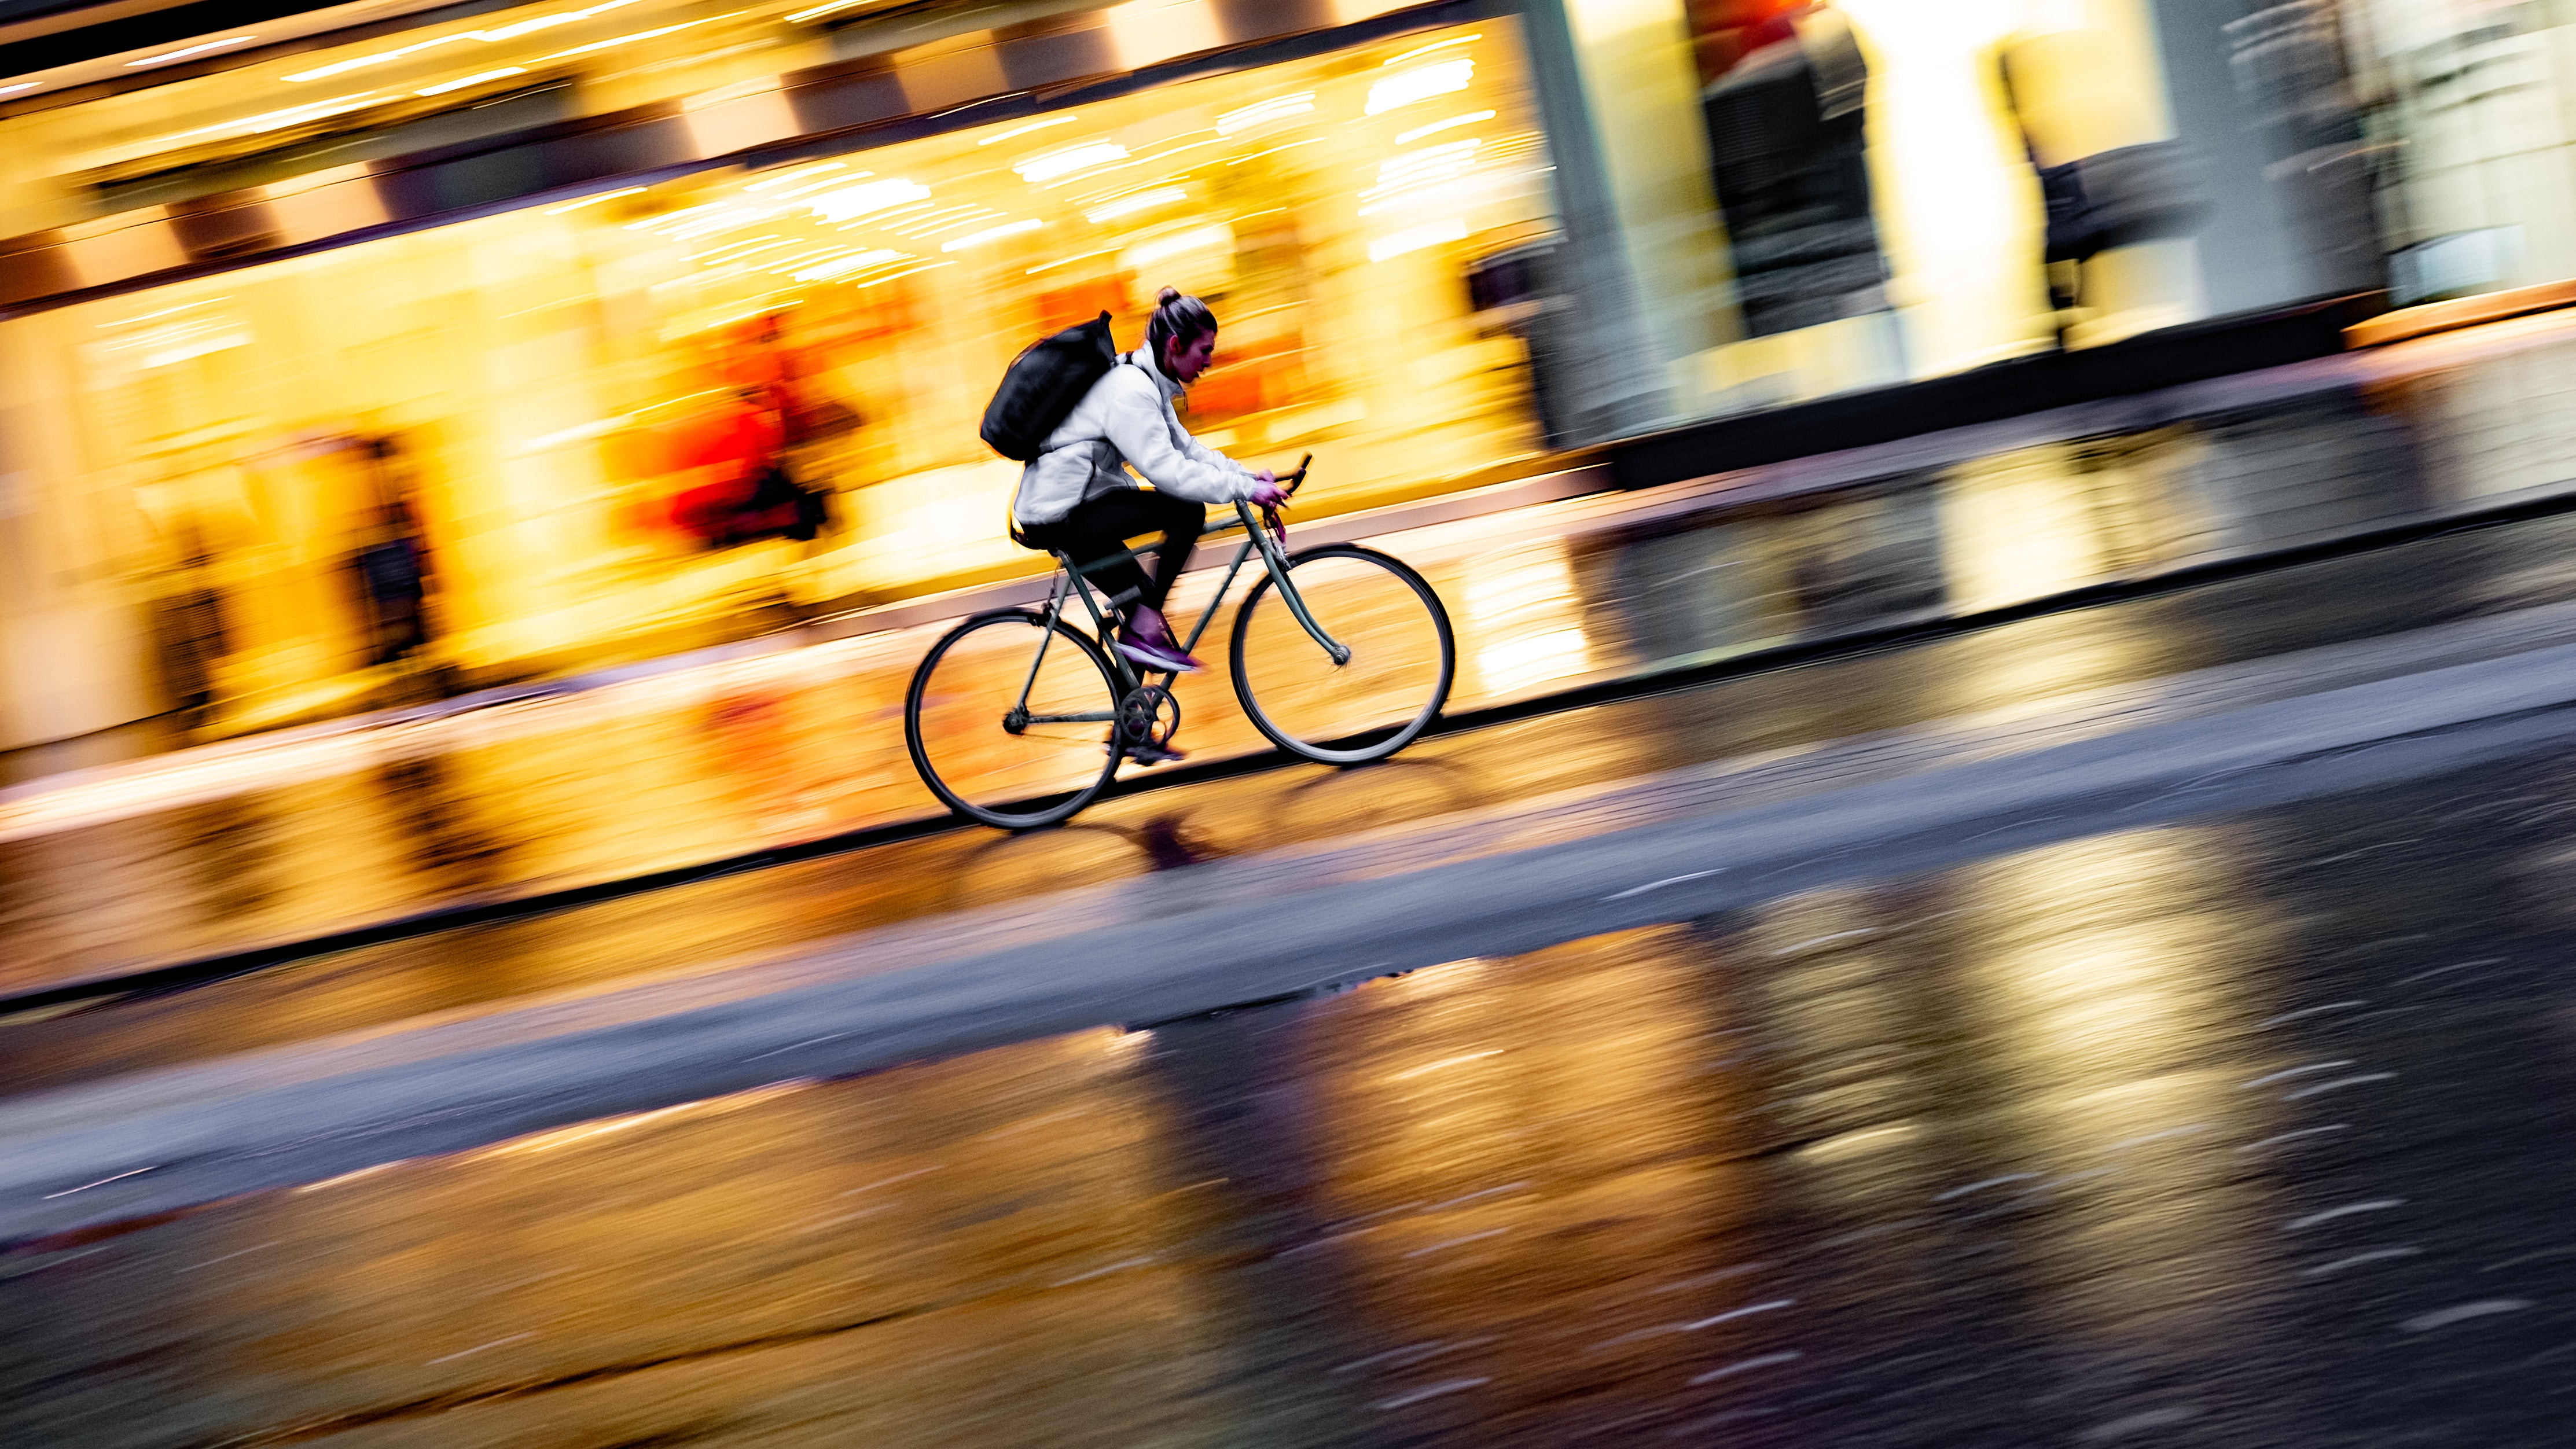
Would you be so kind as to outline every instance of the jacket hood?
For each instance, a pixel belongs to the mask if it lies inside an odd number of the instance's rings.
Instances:
[[[1152,355],[1150,347],[1141,346],[1128,355],[1151,378],[1166,401],[1173,401],[1184,391],[1183,386],[1167,375]]]

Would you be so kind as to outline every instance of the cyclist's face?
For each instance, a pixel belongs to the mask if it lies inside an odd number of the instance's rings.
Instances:
[[[1194,382],[1210,365],[1216,345],[1216,335],[1213,330],[1187,341],[1176,339],[1167,345],[1165,360],[1170,376],[1184,386]]]

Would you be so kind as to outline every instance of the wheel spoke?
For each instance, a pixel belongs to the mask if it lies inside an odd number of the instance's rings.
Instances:
[[[1107,781],[1117,762],[1106,749],[1116,700],[1108,666],[1089,642],[1060,625],[1040,658],[1041,617],[1017,611],[970,620],[936,644],[915,679],[906,711],[907,742],[926,784],[948,804],[985,823],[1016,829],[1051,822],[1071,814]],[[1024,708],[1024,722],[1016,732],[1009,723]]]
[[[1420,576],[1390,558],[1356,546],[1332,545],[1297,555],[1289,575],[1310,620],[1348,655],[1338,663],[1269,579],[1256,586],[1236,624],[1234,662],[1236,688],[1248,715],[1274,742],[1311,758],[1344,764],[1381,757],[1399,748],[1428,724],[1445,700],[1452,672],[1453,648],[1445,614]]]

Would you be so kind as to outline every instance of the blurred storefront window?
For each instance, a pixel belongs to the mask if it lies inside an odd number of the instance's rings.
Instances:
[[[1058,112],[751,171],[717,170],[358,245],[3,323],[12,365],[73,379],[62,408],[27,418],[101,487],[147,589],[165,692],[234,725],[313,712],[428,653],[473,671],[553,665],[706,637],[783,606],[852,605],[1031,570],[1037,561],[1003,536],[1018,471],[977,440],[980,411],[1011,355],[1034,338],[1107,310],[1132,346],[1158,286],[1205,295],[1223,323],[1219,364],[1189,395],[1190,426],[1214,446],[1283,468],[1316,453],[1310,510],[1325,513],[1439,491],[1543,447],[1520,336],[1483,314],[1466,279],[1478,258],[1541,244],[1554,233],[1549,166],[1515,25],[1509,19],[1402,38]]]
[[[2366,106],[2371,129],[2366,150],[2388,183],[2380,195],[2388,239],[2391,298],[2401,305],[2576,278],[2576,6],[2561,0],[2352,0],[2334,7],[2312,2],[2264,10],[2244,27],[2248,69],[2294,94],[2315,94],[2340,75],[2317,76],[2348,53],[2364,80],[2357,95],[2343,87],[2343,117]]]
[[[0,83],[0,296],[30,313],[0,324],[0,547],[43,547],[77,566],[0,581],[0,677],[48,682],[0,689],[0,748],[134,715],[151,698],[228,731],[474,680],[684,647],[792,617],[1034,570],[1000,530],[1015,471],[976,442],[976,415],[1011,354],[1041,333],[1109,310],[1131,345],[1159,285],[1207,294],[1224,323],[1219,367],[1191,395],[1192,427],[1261,463],[1319,455],[1308,516],[1463,488],[1561,450],[2389,284],[2402,302],[2576,274],[2566,83],[2576,0],[1498,0],[1409,10],[1392,0],[900,3],[896,0],[549,0],[428,22],[378,6],[341,6],[162,50],[98,57]]]

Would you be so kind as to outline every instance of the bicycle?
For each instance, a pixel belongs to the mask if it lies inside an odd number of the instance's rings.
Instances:
[[[912,676],[903,711],[908,752],[925,785],[949,808],[977,822],[1008,830],[1036,829],[1065,821],[1097,797],[1137,748],[1164,746],[1179,726],[1172,672],[1143,670],[1104,645],[1120,598],[1103,599],[1088,576],[1147,551],[1130,549],[1085,566],[1052,549],[1058,567],[1046,607],[993,610],[964,619],[933,645]],[[1181,647],[1193,651],[1247,564],[1258,555],[1263,571],[1235,615],[1228,651],[1233,692],[1254,727],[1280,749],[1315,762],[1348,766],[1384,759],[1411,743],[1440,714],[1455,677],[1455,645],[1448,613],[1430,584],[1401,560],[1354,544],[1328,544],[1289,554],[1276,513],[1237,501],[1234,521],[1212,525],[1203,538],[1243,529],[1247,536]],[[1064,617],[1078,597],[1093,627],[1088,635]],[[1311,456],[1286,481],[1290,495],[1303,483]]]

